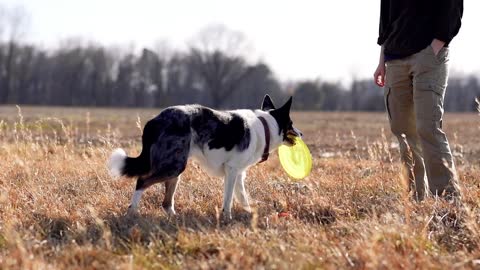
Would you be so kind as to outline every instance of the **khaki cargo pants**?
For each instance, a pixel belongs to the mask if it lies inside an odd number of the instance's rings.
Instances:
[[[421,51],[407,58],[389,61],[386,64],[386,75],[385,102],[392,132],[398,138],[402,163],[409,181],[409,188],[416,200],[422,200],[430,189],[432,195],[441,195],[454,196],[459,195],[458,186],[452,155],[446,135],[442,130],[442,118],[444,111],[443,105],[448,76],[449,48],[443,48],[436,56],[431,45]]]

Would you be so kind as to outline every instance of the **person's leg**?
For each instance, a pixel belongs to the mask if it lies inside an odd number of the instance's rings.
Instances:
[[[399,142],[400,153],[404,171],[409,182],[408,185],[409,191],[413,191],[413,197],[417,200],[422,200],[425,195],[425,173],[421,150],[418,137],[416,131],[414,112],[412,79],[410,73],[410,66],[408,60],[395,60],[387,62],[386,73],[385,103],[390,123],[391,131],[397,138]]]
[[[444,110],[443,105],[448,76],[448,48],[444,48],[436,56],[429,45],[427,48],[416,54],[413,58],[414,63],[413,70],[414,78],[413,80],[414,92],[415,116],[416,120],[417,132],[420,138],[430,190],[433,195],[458,195],[457,180],[455,174],[454,162],[446,135],[442,129],[442,122]]]

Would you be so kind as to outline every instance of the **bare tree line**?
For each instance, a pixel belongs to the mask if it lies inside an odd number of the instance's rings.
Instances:
[[[242,33],[229,30],[221,26],[213,26],[201,31],[187,51],[168,51],[160,46],[154,49],[145,48],[140,52],[121,52],[96,44],[83,44],[79,42],[66,43],[55,49],[43,49],[22,41],[26,17],[21,9],[5,11],[0,8],[0,104],[20,104],[76,106],[135,107],[163,107],[176,104],[199,103],[217,108],[255,108],[265,93],[272,95],[274,99],[283,99],[288,95],[295,95],[295,110],[344,110],[379,111],[384,110],[383,91],[375,86],[371,79],[356,80],[347,88],[337,83],[314,80],[295,82],[287,84],[279,81],[267,64],[260,62],[252,63],[246,59],[248,45]],[[475,76],[459,78],[451,78],[445,102],[447,111],[475,111],[475,97],[480,96],[480,84]]]

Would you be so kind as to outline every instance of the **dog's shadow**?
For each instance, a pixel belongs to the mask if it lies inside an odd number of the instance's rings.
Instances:
[[[232,229],[255,227],[259,229],[265,229],[269,227],[262,221],[268,213],[264,208],[259,213],[255,219],[252,214],[239,210],[234,210],[233,219],[225,223],[214,210],[207,212],[200,212],[193,210],[182,210],[172,217],[161,214],[142,213],[134,215],[129,215],[121,213],[112,213],[89,218],[81,222],[76,221],[66,218],[57,218],[43,214],[35,213],[35,229],[48,244],[54,246],[60,246],[71,243],[75,243],[79,245],[91,244],[98,245],[109,243],[121,250],[131,249],[129,243],[135,243],[147,245],[153,241],[163,241],[176,240],[180,231],[195,232],[203,232],[207,233],[215,230],[227,232]],[[295,213],[292,218],[307,223],[326,225],[335,222],[335,213],[323,210],[319,212],[311,213],[314,209],[308,209],[309,211]]]
[[[127,240],[132,240],[144,242],[149,242],[151,238],[166,237],[171,237],[175,238],[179,230],[190,231],[196,231],[207,232],[213,230],[227,230],[234,226],[243,226],[247,227],[251,225],[252,217],[250,213],[243,212],[235,214],[231,221],[224,223],[214,212],[201,214],[193,210],[186,210],[178,213],[174,216],[141,214],[129,215],[109,215],[102,218],[112,234],[117,238]]]
[[[37,213],[34,217],[36,221],[34,227],[37,234],[50,245],[55,246],[60,246],[72,243],[75,243],[79,245],[92,244],[96,245],[108,242],[118,248],[122,248],[128,249],[128,243],[148,244],[153,241],[175,240],[180,230],[193,232],[200,231],[206,232],[214,230],[226,230],[235,226],[250,226],[251,222],[251,215],[247,213],[243,213],[235,215],[233,220],[228,223],[222,223],[214,212],[210,213],[200,214],[198,212],[186,210],[173,217],[168,217],[164,215],[136,214],[137,215],[116,214],[100,215],[96,218],[92,218],[80,223],[67,218],[59,218]]]

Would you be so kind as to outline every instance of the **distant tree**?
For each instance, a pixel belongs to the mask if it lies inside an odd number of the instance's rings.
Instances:
[[[207,104],[210,98],[206,96],[202,85],[197,77],[196,72],[191,68],[189,56],[178,53],[168,61],[167,71],[166,74],[165,105],[189,104],[196,103]]]
[[[138,94],[136,94],[137,89],[135,89],[136,85],[135,80],[135,58],[133,54],[128,54],[121,59],[118,66],[118,73],[115,82],[114,87],[114,91],[116,99],[116,106],[135,106],[138,100]]]
[[[349,100],[349,96],[350,92],[345,89],[337,83],[323,82],[320,87],[323,97],[322,102],[321,109],[328,111],[349,110],[351,105],[345,100]]]
[[[216,52],[221,52],[229,57],[246,59],[249,55],[253,54],[253,48],[249,41],[243,33],[239,31],[232,30],[221,24],[211,24],[200,30],[189,43],[189,47],[192,48],[197,49],[205,53],[212,54]]]
[[[114,59],[106,50],[101,47],[95,46],[91,46],[85,49],[85,58],[84,66],[85,64],[83,79],[83,86],[85,89],[85,99],[81,102],[85,105],[94,106],[106,106],[115,103],[111,103],[114,97],[110,89],[113,85],[112,70],[114,66]]]
[[[9,103],[30,103],[34,100],[29,100],[30,97],[35,94],[32,88],[33,80],[35,69],[34,67],[37,56],[37,50],[32,46],[18,46],[15,59],[14,70],[14,75],[11,76],[9,84],[10,84]]]
[[[142,58],[147,58],[147,61],[143,60],[146,65],[150,79],[151,84],[150,89],[152,92],[153,106],[160,107],[164,107],[170,105],[170,97],[168,96],[169,86],[169,82],[170,62],[178,55],[173,50],[170,44],[165,40],[160,40],[155,42],[152,50],[146,48],[142,53]]]
[[[13,7],[15,8],[7,9],[3,8],[0,16],[1,22],[0,31],[1,43],[5,45],[1,54],[0,81],[0,103],[16,103],[18,98],[18,93],[14,86],[16,77],[23,72],[17,67],[19,54],[20,40],[25,33],[27,26],[28,16],[25,10],[21,7]]]
[[[238,87],[238,91],[233,92],[225,102],[233,108],[245,108],[256,109],[260,108],[260,104],[265,94],[269,94],[275,102],[275,101],[279,104],[285,100],[286,100],[286,94],[268,66],[264,63],[260,63],[249,67],[250,71],[250,75],[242,81]]]
[[[450,77],[448,86],[445,97],[445,109],[449,111],[454,111],[458,112],[467,111],[471,111],[476,109],[476,105],[474,100],[480,95],[480,86],[477,78],[473,76],[458,78]]]
[[[166,79],[167,65],[167,59],[163,59],[155,52],[151,50],[144,48],[137,64],[138,69],[140,78],[139,79],[140,87],[143,88],[146,94],[151,95],[153,99],[151,102],[153,106],[161,107],[165,105],[166,83],[167,83]]]
[[[52,67],[51,60],[45,51],[36,50],[34,58],[31,63],[30,73],[31,71],[30,81],[28,82],[28,86],[24,86],[20,89],[27,90],[27,92],[23,92],[21,96],[22,100],[21,100],[20,104],[34,104],[45,105],[54,104],[53,101],[54,94],[52,93],[50,76],[51,78],[51,69]]]
[[[299,110],[320,110],[321,108],[324,96],[321,89],[320,85],[318,81],[303,81],[298,84],[295,90],[295,95],[294,93],[295,100],[295,104],[294,102],[293,108]]]
[[[231,94],[240,89],[238,86],[251,75],[253,69],[249,67],[245,60],[245,56],[241,56],[242,48],[246,47],[246,41],[241,33],[229,30],[224,27],[215,25],[207,28],[199,33],[197,43],[193,43],[189,55],[189,61],[190,67],[195,73],[197,82],[205,93],[211,98],[211,106],[218,108],[226,106],[225,101]]]
[[[376,86],[372,80],[367,79],[365,80],[353,80],[351,87],[351,93],[350,98],[352,106],[351,109],[355,111],[381,111],[385,110],[384,91]]]

